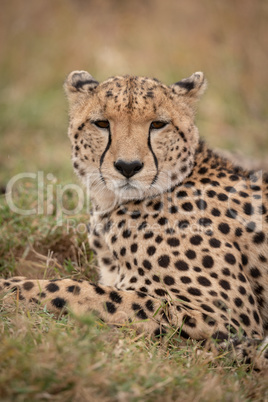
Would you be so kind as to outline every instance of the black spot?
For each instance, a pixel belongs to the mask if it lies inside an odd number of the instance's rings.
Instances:
[[[230,232],[230,228],[228,224],[226,223],[220,223],[218,227],[219,231],[220,231],[224,234],[228,234]]]
[[[238,279],[242,282],[246,282],[246,279],[244,275],[240,272],[238,275]]]
[[[248,264],[248,257],[244,254],[242,254],[241,260],[242,258],[242,263],[244,266]]]
[[[33,282],[27,281],[28,282],[24,282],[23,285],[24,290],[28,290],[27,291],[31,290],[34,286]],[[6,282],[5,285],[5,286],[9,286],[11,284]]]
[[[253,315],[255,320],[258,325],[260,322],[260,318],[257,312],[255,311],[254,310]]]
[[[132,212],[130,216],[132,219],[137,219],[141,216],[141,212],[138,210],[136,210]]]
[[[137,278],[136,277],[132,277],[130,280],[130,283],[136,283],[137,282]]]
[[[144,221],[139,225],[138,229],[139,231],[145,229],[147,227],[147,223],[148,222]]]
[[[161,289],[155,289],[155,293],[160,296],[165,296],[167,293],[165,290]]]
[[[151,232],[146,232],[144,235],[144,239],[148,239],[153,237],[154,235],[154,233],[150,231]]]
[[[155,311],[154,310],[154,306],[153,301],[149,299],[150,300],[147,300],[145,304],[147,309],[151,312]]]
[[[227,268],[223,268],[222,271],[223,275],[228,276],[232,275],[231,274],[229,269]]]
[[[64,307],[66,305],[66,301],[62,298],[61,297],[57,297],[51,300],[51,304],[57,308],[59,308],[59,309]]]
[[[102,257],[102,262],[106,265],[111,265],[111,263],[112,263],[110,258],[104,257],[103,259]]]
[[[249,233],[255,232],[254,231],[256,227],[256,226],[255,222],[251,222],[253,221],[249,222],[246,226],[246,231]]]
[[[102,247],[101,243],[97,240],[93,240],[95,241],[93,243],[96,248],[102,248]]]
[[[173,238],[168,238],[167,242],[169,246],[174,247],[176,247],[180,245],[180,242],[178,238],[172,237]]]
[[[80,290],[81,290],[79,286],[75,285],[71,285],[73,286],[68,286],[67,289],[67,291],[76,295],[79,295],[80,294]]]
[[[211,180],[208,178],[202,178],[200,181],[201,183],[206,184],[210,183]]]
[[[253,215],[254,213],[254,209],[251,203],[245,203],[243,207],[244,213],[247,215]]]
[[[182,204],[182,207],[184,210],[189,212],[193,210],[193,206],[190,202],[186,202]]]
[[[200,218],[198,221],[198,224],[205,227],[210,226],[212,223],[211,219],[203,217],[204,218]]]
[[[190,249],[186,251],[185,254],[187,257],[187,258],[191,259],[195,259],[196,258],[196,254],[195,251],[194,251]]]
[[[134,244],[132,244],[130,248],[132,253],[133,253],[137,252],[138,246],[135,242]]]
[[[178,207],[177,207],[173,205],[169,208],[169,212],[172,214],[174,214],[178,212]]]
[[[123,256],[125,256],[126,252],[126,248],[124,247],[122,247],[120,251],[120,255]]]
[[[219,248],[221,245],[221,241],[215,238],[211,238],[210,240],[209,238],[209,243],[211,247],[215,248]]]
[[[258,268],[257,267],[253,267],[250,269],[250,273],[252,277],[257,278],[260,276],[261,276],[261,274]]]
[[[117,236],[115,235],[113,235],[111,239],[111,243],[114,244],[117,240]]]
[[[196,288],[191,287],[187,289],[188,293],[189,293],[195,296],[201,296],[202,294],[200,290]]]
[[[123,236],[123,238],[129,238],[131,236],[132,232],[128,229],[127,229],[125,230],[124,230],[122,234]]]
[[[162,226],[168,223],[168,222],[167,218],[163,217],[158,220],[158,224]]]
[[[227,253],[224,257],[225,261],[231,265],[234,265],[236,263],[236,259],[233,254],[229,253]]]
[[[205,255],[202,260],[202,263],[205,268],[212,268],[214,264],[214,262],[213,258],[209,255]]]
[[[132,305],[132,309],[136,312],[136,316],[141,319],[144,320],[148,319],[148,317],[144,310],[142,309],[141,305],[137,304],[138,303],[133,303]]]
[[[256,233],[253,237],[253,242],[256,244],[260,244],[264,242],[265,238],[265,234],[263,232],[260,232]]]
[[[189,221],[185,220],[181,220],[183,221],[179,221],[178,224],[179,229],[183,230],[187,228],[189,225]]]
[[[160,211],[163,207],[163,203],[162,202],[158,202],[154,205],[153,209],[156,211]]]
[[[235,174],[230,175],[229,177],[231,181],[235,181],[239,180],[239,176]]]
[[[153,275],[152,279],[156,282],[159,283],[160,282],[160,278],[156,275]]]
[[[167,276],[164,277],[164,283],[169,286],[170,286],[175,284],[175,281],[173,277],[167,275]]]
[[[158,258],[158,262],[159,266],[164,267],[162,268],[167,268],[169,265],[170,261],[170,257],[167,255],[162,255]]]
[[[226,186],[225,189],[226,191],[232,193],[236,193],[236,189],[234,187],[230,186]]]
[[[163,241],[163,238],[162,237],[158,235],[155,239],[155,242],[159,244]]]
[[[201,210],[205,210],[207,208],[207,204],[206,201],[202,200],[204,199],[200,199],[196,201],[196,203],[197,207]]]
[[[113,314],[115,313],[117,309],[116,308],[114,304],[110,302],[105,302],[105,304],[104,304],[106,309],[108,313]]]
[[[238,290],[240,294],[245,295],[246,294],[246,290],[243,286],[239,286]]]
[[[217,208],[213,208],[211,211],[212,215],[217,217],[221,215],[221,213]]]
[[[205,286],[211,286],[211,281],[205,277],[204,276],[200,276],[197,278],[197,282],[198,281],[200,285]]]
[[[97,285],[93,285],[94,287],[95,292],[100,295],[106,294],[105,293],[105,292],[101,287]]]
[[[147,248],[147,254],[150,256],[154,255],[156,251],[156,248],[153,246],[151,246]]]
[[[241,298],[238,297],[234,299],[234,302],[237,307],[241,307],[243,304],[243,300],[242,302]]]
[[[145,260],[143,262],[144,269],[145,267],[147,270],[151,270],[152,268],[152,264],[149,262],[151,261]]]
[[[177,269],[181,271],[185,271],[189,270],[189,266],[186,262],[182,260],[179,260],[174,263],[176,264],[174,264]]]
[[[247,326],[250,326],[250,321],[249,317],[245,314],[240,314],[240,318],[242,323]]]
[[[192,236],[190,239],[190,243],[194,245],[200,245],[203,240],[201,236],[199,235],[194,235],[196,236]]]
[[[144,276],[144,274],[145,274],[143,269],[142,268],[138,268],[138,272],[140,276]]]
[[[237,228],[235,231],[235,235],[238,237],[241,237],[243,232],[241,228]]]
[[[220,193],[217,195],[218,199],[218,200],[223,201],[224,201],[228,200],[228,196],[227,195],[223,193]]]
[[[185,191],[178,191],[176,195],[178,199],[179,198],[183,198],[188,196],[187,192]]]
[[[253,297],[251,296],[253,295],[249,295],[248,299],[250,304],[254,305],[255,303],[255,301]]]
[[[199,174],[205,174],[207,172],[207,168],[205,167],[201,167],[198,171]]]
[[[201,304],[201,308],[206,311],[209,312],[214,313],[214,310],[209,306],[205,304]]]
[[[192,281],[189,277],[185,276],[181,276],[180,279],[182,283],[187,284],[192,282]]]
[[[233,219],[236,219],[237,215],[237,211],[231,208],[229,208],[226,212],[226,217]]]
[[[111,291],[109,297],[110,295],[110,299],[114,302],[118,303],[119,305],[122,301],[122,297],[115,291]]]
[[[59,290],[59,286],[57,284],[53,283],[49,283],[46,287],[47,291],[54,293],[55,292]]]
[[[230,290],[230,285],[228,281],[224,280],[220,280],[219,283],[222,288],[226,290]]]
[[[207,193],[206,193],[209,198],[214,198],[217,193],[213,190],[208,190]]]

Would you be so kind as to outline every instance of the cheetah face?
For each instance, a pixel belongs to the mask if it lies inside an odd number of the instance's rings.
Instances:
[[[155,79],[129,76],[111,78],[100,84],[88,73],[83,71],[74,71],[68,77],[65,83],[65,89],[70,105],[70,117],[69,136],[72,142],[73,154],[73,164],[77,173],[97,197],[103,197],[113,194],[117,200],[136,200],[162,193],[180,182],[189,175],[193,167],[195,151],[198,143],[198,131],[194,124],[194,110],[195,102],[205,89],[206,83],[203,73],[197,73],[169,87],[164,85]]]

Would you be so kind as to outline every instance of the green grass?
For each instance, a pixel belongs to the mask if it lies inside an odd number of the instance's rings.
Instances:
[[[71,316],[64,316],[57,320],[46,312],[27,311],[23,312],[18,308],[11,308],[2,313],[1,333],[2,337],[0,348],[1,357],[0,396],[2,400],[44,400],[49,399],[63,401],[121,400],[130,401],[173,401],[181,399],[188,401],[263,401],[268,397],[267,380],[261,375],[246,372],[245,367],[233,367],[226,358],[214,359],[204,353],[198,353],[199,345],[192,343],[185,345],[178,339],[160,343],[138,336],[130,329],[111,329],[91,316],[79,318]]]

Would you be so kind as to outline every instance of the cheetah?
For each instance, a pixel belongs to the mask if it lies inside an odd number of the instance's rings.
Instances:
[[[70,279],[34,280],[17,277],[0,281],[0,289],[9,295],[16,294],[17,299],[41,304],[54,313],[70,309],[79,315],[94,311],[105,322],[118,326],[130,324],[137,330],[160,338],[172,327],[182,338],[213,342],[223,345],[231,343],[240,358],[247,363],[258,360],[260,368],[267,367],[268,356],[264,341],[268,326],[268,176],[260,171],[246,171],[212,150],[200,138],[195,122],[196,104],[206,88],[206,79],[201,71],[170,86],[165,85],[156,79],[132,76],[117,76],[100,83],[86,71],[74,71],[67,77],[64,86],[69,103],[69,136],[72,146],[72,157],[74,170],[90,192],[92,209],[90,218],[89,239],[90,246],[97,256],[99,271],[99,283]]]

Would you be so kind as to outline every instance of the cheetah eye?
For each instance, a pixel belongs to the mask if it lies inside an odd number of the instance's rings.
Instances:
[[[150,130],[151,129],[157,130],[162,128],[166,126],[167,124],[167,122],[161,121],[153,121],[150,126]]]
[[[108,120],[97,120],[99,121],[94,121],[93,124],[99,128],[104,129],[109,129],[110,125]]]

